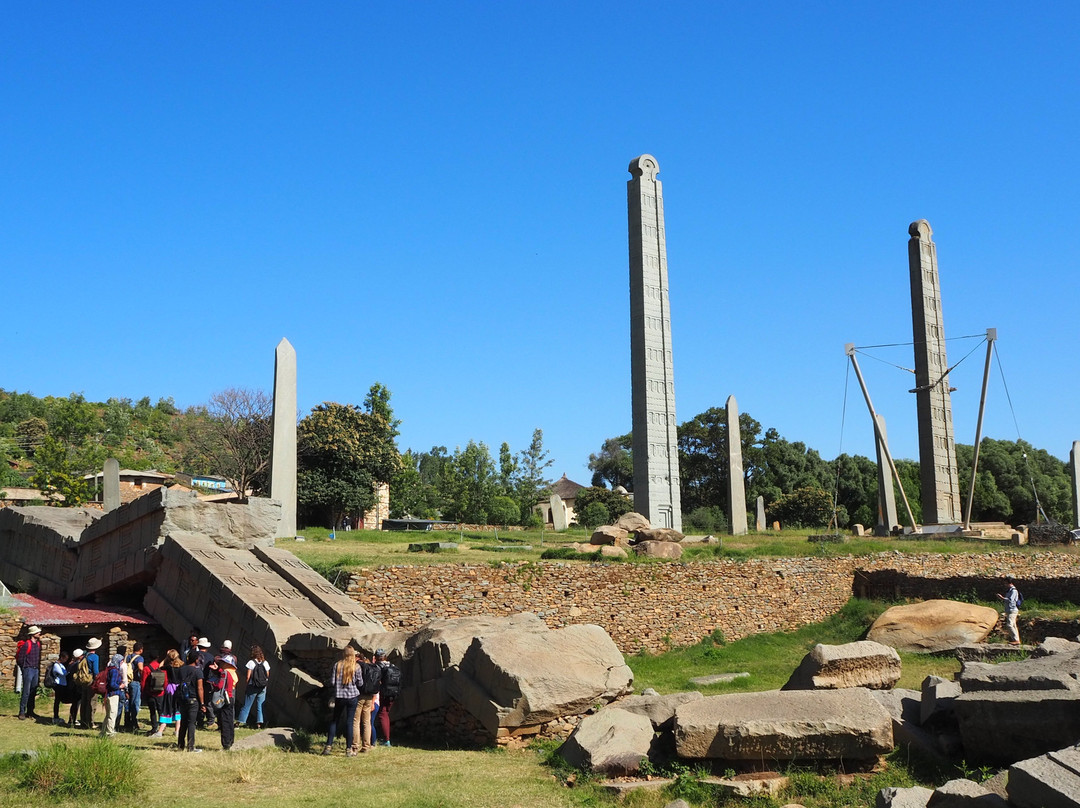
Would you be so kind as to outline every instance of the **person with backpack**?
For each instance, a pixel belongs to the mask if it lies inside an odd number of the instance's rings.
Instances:
[[[126,657],[125,662],[128,668],[130,678],[127,690],[127,709],[125,713],[125,728],[135,734],[139,731],[138,715],[142,704],[142,684],[144,677],[145,662],[143,655],[143,644],[137,641],[133,644],[131,653]]]
[[[215,716],[215,721],[219,729],[222,749],[227,752],[233,745],[235,734],[235,688],[238,678],[236,671],[236,658],[230,653],[220,653],[209,667],[213,671],[208,700]]]
[[[172,727],[179,728],[181,707],[177,691],[183,661],[177,649],[169,649],[166,653],[161,665],[166,675],[159,717],[160,724],[157,730],[151,737],[163,737],[165,728]],[[151,682],[151,688],[155,683]]]
[[[124,663],[124,656],[118,653],[112,656],[105,670],[105,691],[104,695],[105,713],[100,733],[101,737],[110,737],[116,734],[116,725],[119,715],[120,697],[125,685],[122,667]]]
[[[81,666],[86,678],[90,675],[85,666],[84,650],[80,648],[75,648],[72,653],[67,665],[68,698],[70,699],[70,709],[67,724],[67,728],[74,728],[81,705],[82,684],[77,677]]]
[[[197,717],[206,710],[203,669],[200,663],[200,657],[198,651],[188,651],[187,664],[175,669],[176,683],[175,697],[181,716],[180,726],[177,737],[177,745],[179,749],[191,752],[202,751],[195,746]]]
[[[70,704],[67,671],[67,664],[70,659],[69,654],[65,651],[61,651],[58,659],[49,665],[44,681],[45,687],[54,691],[53,725],[60,725],[64,723],[59,714],[61,703]]]
[[[1015,586],[1014,579],[1010,576],[1006,576],[1007,589],[1005,593],[1000,593],[996,596],[1005,602],[1005,622],[1010,645],[1017,646],[1021,645],[1017,623],[1019,606],[1023,603],[1023,598]]]
[[[17,648],[16,663],[22,675],[22,690],[18,716],[19,720],[24,720],[29,717],[36,719],[35,708],[36,691],[39,683],[41,658],[40,627],[33,625],[27,629],[27,637],[22,645]]]
[[[396,699],[400,695],[402,674],[400,668],[388,661],[386,651],[382,649],[377,649],[375,657],[376,663],[382,670],[379,695],[380,709],[377,717],[381,742],[385,746],[390,747],[390,712]]]
[[[95,710],[95,704],[93,688],[93,683],[100,673],[100,661],[96,650],[101,647],[102,641],[97,638],[90,638],[86,644],[86,652],[84,657],[85,669],[89,672],[90,678],[86,685],[85,689],[80,689],[81,704],[80,709],[80,725],[85,729],[94,729],[93,721]]]
[[[161,662],[155,654],[147,653],[144,658],[150,660],[143,665],[143,676],[141,684],[141,696],[147,704],[149,713],[149,728],[148,737],[161,737],[159,724],[164,708],[164,702],[165,686],[167,681],[166,674]]]
[[[255,644],[250,647],[250,658],[246,665],[246,672],[245,700],[238,718],[238,723],[243,727],[248,720],[251,709],[254,704],[256,715],[256,727],[261,730],[263,726],[263,705],[265,701],[270,669],[263,650],[259,645]]]
[[[366,753],[372,748],[371,733],[371,718],[374,696],[381,688],[382,669],[362,654],[358,654],[357,673],[357,683],[359,690],[359,694],[353,727],[353,744],[352,748],[354,752]]]

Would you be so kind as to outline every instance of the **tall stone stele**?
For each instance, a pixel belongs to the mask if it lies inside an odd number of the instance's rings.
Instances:
[[[745,495],[744,472],[741,442],[741,432],[738,407],[735,397],[731,394],[726,401],[726,414],[728,445],[728,521],[731,535],[745,535],[748,531]]]
[[[668,288],[668,282],[662,188],[657,178],[659,168],[655,158],[646,154],[633,159],[628,167],[632,177],[627,187],[630,284],[634,506],[636,511],[648,518],[654,527],[670,527],[681,532],[682,526]]]
[[[922,513],[923,523],[929,525],[951,525],[961,522],[961,498],[959,487],[941,299],[935,244],[932,239],[932,229],[924,218],[910,224],[908,248],[913,330],[915,371],[918,423]]]
[[[275,353],[275,362],[272,431],[272,456],[270,486],[271,497],[281,502],[281,518],[276,538],[294,538],[296,534],[297,512],[297,363],[295,349],[284,337],[277,346]]]
[[[1071,470],[1072,480],[1071,478],[1074,521],[1074,528],[1080,529],[1080,470],[1077,465],[1080,464],[1080,441],[1075,441],[1072,445],[1070,456]]]

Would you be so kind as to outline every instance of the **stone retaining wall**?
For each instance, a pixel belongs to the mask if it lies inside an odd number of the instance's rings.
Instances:
[[[862,557],[818,558],[779,558],[691,562],[613,564],[551,561],[380,567],[361,570],[350,577],[346,591],[390,629],[416,630],[429,619],[536,612],[551,628],[591,622],[605,628],[623,653],[658,652],[672,646],[692,645],[717,629],[730,641],[756,633],[790,630],[832,616],[853,594],[881,599],[978,598],[990,600],[1003,589],[1002,576],[1012,573],[1025,597],[1048,601],[1080,601],[1080,557],[1059,553],[1024,554],[1002,552],[980,555],[901,555],[886,553]]]

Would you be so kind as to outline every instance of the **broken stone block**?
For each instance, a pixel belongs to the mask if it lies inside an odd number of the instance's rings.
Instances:
[[[860,687],[836,691],[771,691],[713,696],[678,706],[675,717],[675,738],[678,755],[685,758],[735,760],[866,759],[887,753],[893,749],[892,719],[888,712],[873,699],[869,690]]]
[[[653,724],[648,717],[612,707],[585,717],[558,751],[565,760],[572,765],[595,772],[615,776],[631,774],[638,771],[643,758],[647,758],[654,736]]]
[[[817,644],[806,656],[784,686],[782,690],[835,689],[854,687],[865,687],[871,689],[891,689],[901,676],[901,662],[898,654],[893,648],[873,641],[859,641],[840,645]]]

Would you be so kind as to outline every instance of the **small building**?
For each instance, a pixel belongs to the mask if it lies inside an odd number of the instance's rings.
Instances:
[[[63,495],[53,493],[51,497],[46,493],[34,488],[8,487],[0,486],[0,507],[12,506],[16,507],[29,505],[44,504],[50,501],[64,501]]]
[[[552,485],[549,491],[550,495],[558,495],[562,502],[565,510],[565,519],[560,524],[567,525],[576,523],[576,516],[574,508],[577,493],[587,487],[570,480],[565,473]],[[533,509],[534,513],[539,513],[546,524],[555,525],[550,498],[535,505]]]
[[[148,470],[143,471],[127,469],[120,469],[119,474],[119,485],[120,499],[122,504],[129,502],[151,491],[173,483],[174,475]],[[85,475],[83,479],[93,483],[96,492],[95,501],[101,501],[103,486],[103,471],[98,473]]]

